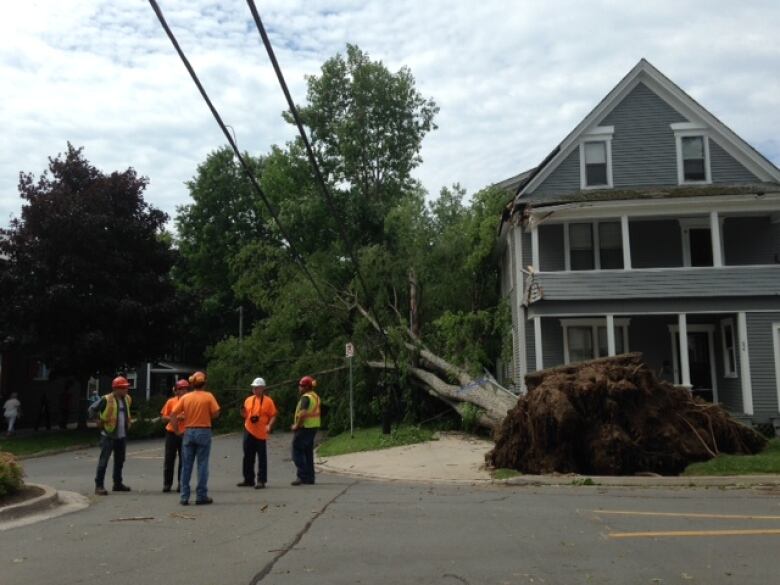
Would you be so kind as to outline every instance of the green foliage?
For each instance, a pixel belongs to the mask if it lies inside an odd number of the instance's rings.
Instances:
[[[18,491],[23,485],[23,471],[21,465],[17,463],[15,457],[10,453],[4,452],[0,452],[0,498],[10,495]]]
[[[688,466],[682,474],[691,476],[706,475],[738,475],[761,474],[780,474],[780,438],[776,438],[769,441],[765,449],[760,453],[753,455],[734,455],[722,454],[706,462],[695,463]]]
[[[67,152],[49,161],[49,170],[36,179],[31,173],[20,175],[19,192],[24,202],[20,217],[12,221],[8,239],[0,242],[0,257],[4,253],[9,256],[0,289],[0,320],[22,352],[39,357],[51,368],[54,376],[74,376],[83,383],[94,371],[112,372],[126,364],[134,364],[161,356],[169,349],[178,308],[170,275],[175,256],[163,234],[167,215],[144,202],[143,194],[148,182],[133,169],[105,174],[90,164],[80,150],[68,144]]]
[[[412,444],[434,440],[434,431],[416,426],[402,426],[395,429],[388,435],[383,434],[381,427],[376,427],[356,429],[353,437],[347,432],[335,436],[331,436],[318,447],[318,454],[323,457],[329,457],[349,453],[376,450]]]
[[[496,480],[504,480],[508,479],[522,475],[519,471],[512,469],[504,468],[500,468],[493,471],[493,478]]]
[[[79,429],[73,430],[57,431],[18,435],[5,439],[2,444],[4,450],[19,457],[33,455],[48,452],[55,452],[70,448],[91,446],[99,444],[99,433],[94,429]]]
[[[462,427],[464,431],[471,434],[475,434],[479,428],[479,417],[482,412],[480,408],[472,404],[466,403],[462,412]]]

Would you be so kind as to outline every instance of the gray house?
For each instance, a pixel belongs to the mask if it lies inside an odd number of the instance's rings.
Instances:
[[[693,393],[720,404],[757,424],[780,417],[780,170],[643,58],[537,168],[501,183],[515,195],[501,223],[502,292],[511,299],[514,353],[505,375],[521,391],[525,373],[548,367],[631,351],[643,352],[647,363],[663,379],[689,387]]]

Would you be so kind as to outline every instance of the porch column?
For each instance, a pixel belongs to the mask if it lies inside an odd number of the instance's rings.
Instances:
[[[632,270],[632,263],[630,245],[630,237],[628,216],[621,216],[621,228],[622,240],[623,258],[624,270]]]
[[[744,413],[750,415],[754,414],[753,405],[751,377],[746,317],[746,312],[737,312],[737,336],[739,345],[740,359],[739,375],[741,380],[742,400]]]
[[[534,329],[535,351],[535,365],[537,371],[544,369],[543,362],[542,330],[541,325],[541,317],[534,317]]]
[[[608,356],[616,356],[615,328],[614,330],[614,315],[609,313],[606,317],[607,340],[608,350]]]
[[[513,358],[518,361],[517,367],[514,371],[515,383],[521,390],[525,390],[525,377],[528,372],[526,345],[526,312],[522,306],[521,299],[524,288],[524,274],[522,270],[523,265],[522,229],[514,226],[512,233],[514,243],[512,256],[515,278],[514,288],[512,298],[513,306],[517,313],[517,320],[518,330],[514,340],[513,349]]]
[[[713,255],[713,267],[723,267],[723,260],[721,238],[719,215],[717,211],[711,211],[710,216],[710,226]]]
[[[538,226],[534,223],[531,229],[531,246],[532,266],[534,271],[538,272],[540,264],[539,257],[539,239]]]
[[[692,386],[691,381],[688,349],[687,328],[687,317],[685,313],[680,313],[678,316],[678,330],[681,376],[681,384],[689,388]]]

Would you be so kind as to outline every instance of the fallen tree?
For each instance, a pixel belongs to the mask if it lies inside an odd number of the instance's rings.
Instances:
[[[751,454],[760,451],[766,445],[766,438],[734,420],[725,409],[692,396],[688,390],[659,380],[643,362],[641,354],[633,353],[535,372],[525,377],[528,391],[507,415],[496,437],[496,446],[485,458],[495,468],[510,468],[536,474],[555,472],[604,475],[629,475],[644,472],[663,474],[679,474],[690,463],[707,460],[721,453]]]

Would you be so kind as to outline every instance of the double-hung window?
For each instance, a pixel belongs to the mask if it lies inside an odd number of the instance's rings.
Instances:
[[[596,127],[583,137],[580,143],[580,172],[582,189],[609,188],[613,187],[611,145],[614,126]]]
[[[671,127],[675,135],[677,155],[678,177],[678,184],[698,184],[711,182],[710,162],[709,141],[705,126],[693,123],[672,123]]]
[[[606,319],[562,319],[561,324],[564,331],[564,358],[566,363],[574,363],[608,356],[608,339],[606,323]],[[615,327],[615,346],[616,354],[628,353],[628,330],[630,319],[617,317],[614,321]]]
[[[721,321],[721,332],[723,352],[724,377],[729,378],[737,378],[737,366],[736,341],[734,323],[734,319],[725,319]]]
[[[617,221],[606,221],[604,222],[594,222],[572,223],[567,224],[565,229],[568,229],[568,269],[574,271],[600,269],[623,269],[623,248],[621,223]]]

